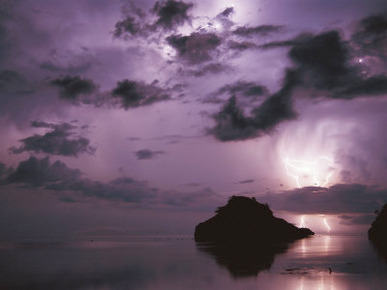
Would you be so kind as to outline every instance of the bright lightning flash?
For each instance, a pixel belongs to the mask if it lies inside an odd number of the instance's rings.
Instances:
[[[317,160],[312,162],[303,160],[284,158],[283,160],[285,164],[286,173],[295,180],[298,188],[301,188],[301,183],[300,181],[301,177],[306,176],[312,179],[313,185],[318,186],[325,186],[329,183],[330,179],[333,174],[328,166],[328,170],[322,170],[320,165],[324,162],[327,163],[332,164],[335,162],[332,158],[325,156],[321,156],[317,158]]]
[[[331,228],[327,221],[327,220],[324,216],[323,221],[326,227],[328,232],[332,231],[331,230]]]
[[[305,228],[306,227],[305,220],[305,216],[303,215],[302,214],[299,227],[301,228]]]

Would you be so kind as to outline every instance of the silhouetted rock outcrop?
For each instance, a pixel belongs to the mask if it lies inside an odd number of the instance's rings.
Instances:
[[[266,244],[270,245],[281,242],[291,242],[295,240],[307,237],[314,234],[310,229],[304,228],[299,228],[289,223],[282,219],[274,217],[272,212],[267,204],[262,204],[256,201],[255,198],[250,198],[242,196],[232,196],[229,200],[226,206],[220,207],[216,210],[216,215],[208,220],[197,225],[195,231],[195,241],[200,242],[212,242],[232,244]]]
[[[368,232],[368,236],[369,240],[373,243],[377,250],[380,255],[382,255],[387,261],[387,204],[385,204],[382,209],[378,214],[376,218]]]

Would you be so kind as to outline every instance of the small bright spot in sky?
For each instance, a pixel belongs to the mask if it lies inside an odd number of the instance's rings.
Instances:
[[[165,45],[162,50],[163,52],[163,56],[166,58],[172,57],[176,56],[176,52],[171,46],[167,45]]]

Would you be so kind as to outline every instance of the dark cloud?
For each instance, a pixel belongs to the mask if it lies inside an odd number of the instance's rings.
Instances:
[[[200,77],[204,76],[208,74],[218,74],[230,71],[231,69],[230,67],[222,63],[210,63],[196,70],[189,70],[188,69],[187,74],[192,75],[196,77]]]
[[[60,161],[57,161],[52,164],[50,164],[48,157],[41,159],[34,157],[30,157],[28,160],[20,162],[17,168],[6,177],[6,183],[19,183],[28,184],[32,186],[37,187],[45,185],[49,183],[54,183],[59,181],[63,182],[66,181],[66,182],[79,179],[81,175],[80,171],[75,169],[69,169],[65,164]]]
[[[286,40],[282,41],[274,41],[263,44],[258,46],[259,48],[264,49],[280,48],[283,47],[290,47],[294,46],[297,42],[294,40]]]
[[[338,31],[329,31],[318,35],[308,37],[305,35],[297,40],[295,45],[289,50],[289,57],[293,60],[296,65],[295,69],[299,75],[299,86],[316,89],[327,92],[326,97],[331,98],[351,99],[357,97],[367,95],[379,95],[387,93],[387,77],[383,75],[369,76],[363,76],[359,68],[353,65],[353,57],[349,43],[343,40]]]
[[[252,116],[245,116],[243,110],[237,103],[237,98],[233,95],[218,113],[212,116],[216,124],[214,128],[207,131],[221,141],[227,141],[251,139],[270,132],[280,123],[284,121],[293,119],[297,116],[292,107],[292,103],[291,96],[294,85],[297,81],[297,74],[292,71],[288,71],[283,87],[279,92],[268,97],[260,106],[253,109],[251,115]]]
[[[218,16],[227,17],[228,17],[235,12],[235,9],[232,7],[227,7],[226,9],[221,12]]]
[[[70,169],[62,161],[57,161],[51,164],[48,157],[43,159],[38,159],[35,157],[30,157],[29,159],[20,163],[16,170],[9,175],[6,179],[6,184],[19,183],[36,187],[42,187],[61,192],[66,191],[70,191],[74,192],[73,196],[60,196],[60,199],[69,202],[70,198],[74,203],[77,199],[77,193],[85,197],[94,197],[107,200],[118,200],[126,202],[139,202],[144,198],[149,198],[157,193],[156,189],[149,188],[145,182],[136,181],[129,178],[118,178],[107,183],[103,183],[92,181],[86,178],[82,178],[80,171],[75,169]]]
[[[240,42],[235,41],[231,40],[228,43],[228,48],[232,50],[241,51],[243,51],[249,49],[257,48],[258,46],[254,43],[246,41]]]
[[[338,90],[338,96],[343,97],[349,99],[359,96],[382,95],[387,93],[387,77],[383,75],[374,76],[364,79],[358,79],[358,81],[354,80],[347,86],[343,88]]]
[[[280,123],[287,120],[291,120],[297,117],[297,113],[293,110],[292,101],[292,95],[293,89],[298,80],[298,76],[296,72],[288,70],[286,74],[285,80],[282,88],[276,93],[267,98],[259,107],[255,108],[252,112],[254,119],[254,127],[259,130],[262,130],[266,132],[270,132],[272,130]]]
[[[303,85],[315,87],[319,89],[328,90],[341,86],[347,82],[348,78],[352,78],[353,71],[349,68],[349,59],[350,61],[349,49],[346,44],[341,39],[340,34],[336,31],[329,31],[315,36],[305,37],[305,40],[293,46],[289,52],[289,57],[294,61],[297,66],[298,71],[301,75],[303,79]]]
[[[136,107],[150,105],[156,102],[168,100],[170,97],[164,90],[152,84],[149,85],[142,82],[132,81],[125,79],[117,83],[117,87],[112,91],[113,96],[121,99],[122,106],[126,109],[132,107]]]
[[[223,86],[216,93],[215,91],[215,95],[219,95],[227,93],[227,94],[234,95],[239,95],[253,98],[259,96],[261,96],[267,94],[267,88],[254,82],[238,81],[237,82]]]
[[[15,46],[15,45],[12,41],[12,33],[10,30],[10,21],[12,18],[12,4],[10,3],[4,3],[4,0],[1,4],[0,13],[0,64],[2,64],[10,57],[12,50]]]
[[[324,214],[333,214],[360,213],[370,214],[381,207],[387,200],[387,190],[359,184],[337,184],[328,188],[316,187],[307,187],[284,192],[276,194],[268,194],[258,198],[262,202],[267,202],[274,209],[313,214],[319,213]]]
[[[339,32],[334,30],[315,35],[309,34],[303,34],[290,41],[267,44],[265,48],[283,46],[291,46],[288,55],[294,64],[292,68],[287,69],[284,81],[280,90],[269,97],[261,104],[253,109],[250,116],[245,116],[241,108],[237,103],[235,98],[231,98],[223,107],[220,112],[213,116],[216,126],[208,131],[221,141],[241,140],[255,138],[271,131],[279,124],[284,121],[294,119],[297,115],[292,106],[294,89],[311,89],[317,92],[322,92],[325,98],[342,99],[351,99],[364,96],[374,96],[387,94],[387,77],[383,75],[364,76],[359,68],[354,63],[352,49],[349,42],[343,40]],[[363,21],[363,26],[375,33],[384,33],[385,28],[384,17],[369,18]],[[322,95],[311,93],[310,97]]]
[[[54,155],[71,156],[77,157],[78,154],[83,153],[93,154],[95,151],[94,147],[90,146],[90,142],[87,138],[81,137],[71,137],[75,134],[74,131],[77,127],[68,123],[56,124],[36,121],[32,121],[31,126],[37,128],[49,128],[52,130],[42,135],[36,134],[30,137],[19,140],[22,144],[20,147],[11,147],[10,152],[17,154],[24,152],[28,152],[45,153]]]
[[[219,112],[213,116],[216,126],[208,130],[209,133],[215,136],[218,140],[222,141],[243,140],[256,137],[259,135],[254,125],[253,119],[250,117],[246,117],[241,107],[237,104],[237,100],[235,96],[232,96]]]
[[[154,32],[159,28],[169,31],[175,29],[179,26],[191,21],[191,17],[188,12],[193,7],[193,3],[187,3],[180,1],[169,0],[167,1],[160,1],[156,2],[150,12],[156,16],[156,20],[152,19],[151,15],[148,15],[138,8],[132,3],[129,8],[128,15],[122,20],[118,21],[115,25],[113,33],[115,37],[125,37],[129,35],[145,37]]]
[[[212,54],[221,43],[221,39],[216,34],[212,33],[202,33],[194,32],[188,36],[176,35],[172,35],[166,38],[168,44],[172,46],[177,51],[179,56],[184,59],[192,63],[199,63],[212,60]]]
[[[246,184],[255,182],[255,180],[253,179],[249,179],[245,180],[242,180],[237,183],[239,184]]]
[[[125,177],[118,178],[106,183],[94,181],[87,178],[83,178],[80,170],[68,168],[63,162],[59,161],[51,163],[48,157],[40,159],[31,156],[28,160],[20,162],[16,170],[8,170],[2,182],[3,186],[10,184],[22,184],[25,186],[40,187],[58,194],[58,199],[67,203],[74,203],[86,198],[92,198],[109,201],[129,203],[146,206],[169,206],[183,208],[196,208],[200,210],[209,210],[219,203],[219,198],[210,188],[206,188],[192,192],[183,192],[165,191],[149,186],[147,182],[143,181],[138,181],[131,178]]]
[[[255,35],[262,36],[266,36],[270,34],[275,33],[282,31],[284,27],[283,26],[271,25],[263,25],[254,27],[242,26],[235,29],[232,33],[239,36],[247,37],[251,37]]]
[[[352,40],[358,51],[360,55],[364,55],[376,56],[381,58],[387,61],[387,54],[386,50],[387,42],[387,14],[381,14],[379,15],[374,15],[363,19],[360,23],[358,29],[352,36]]]
[[[136,151],[135,154],[138,160],[147,160],[155,158],[158,155],[166,153],[163,151],[153,151],[146,149],[141,149],[143,150]]]
[[[152,10],[153,13],[157,15],[158,18],[154,25],[159,26],[165,29],[170,30],[177,26],[185,23],[190,21],[191,17],[188,15],[188,11],[193,7],[193,3],[187,3],[180,1],[169,0],[161,2],[161,1],[156,2]]]
[[[130,35],[135,35],[141,32],[143,29],[136,19],[130,16],[125,19],[120,21],[115,24],[114,37],[119,37],[127,33],[132,34]]]
[[[87,94],[91,94],[97,90],[97,85],[91,80],[83,78],[79,76],[65,76],[54,80],[50,83],[60,88],[60,94],[62,98],[72,100],[77,99],[81,95]]]

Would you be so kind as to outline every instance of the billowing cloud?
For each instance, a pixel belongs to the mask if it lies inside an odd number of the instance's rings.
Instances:
[[[30,157],[29,159],[21,162],[15,170],[9,169],[4,176],[2,182],[3,186],[10,184],[22,184],[26,186],[38,187],[58,193],[58,199],[67,203],[74,203],[86,198],[92,198],[109,201],[151,206],[169,206],[185,208],[194,207],[201,209],[206,209],[215,206],[214,200],[219,201],[219,197],[208,187],[201,190],[196,190],[192,192],[187,192],[165,191],[158,188],[152,187],[145,181],[140,181],[125,177],[117,178],[105,183],[91,180],[83,177],[79,170],[70,168],[60,161],[56,161],[52,164],[48,157],[41,159],[34,157]]]
[[[140,24],[134,17],[129,16],[123,20],[119,21],[115,24],[114,37],[119,37],[127,33],[132,34],[130,35],[135,35],[142,31],[142,28]]]
[[[46,153],[47,154],[78,157],[78,154],[85,153],[92,154],[95,152],[95,148],[90,145],[90,140],[84,137],[78,136],[74,137],[74,131],[77,127],[71,124],[67,123],[56,124],[36,121],[32,121],[31,126],[37,128],[48,128],[52,130],[42,135],[36,134],[30,137],[19,140],[22,144],[20,147],[11,147],[10,152],[17,154],[24,152]]]
[[[113,34],[116,37],[137,36],[146,37],[149,33],[156,32],[160,28],[164,31],[170,31],[174,30],[179,26],[190,22],[192,17],[189,13],[189,10],[193,7],[193,3],[187,3],[180,1],[169,0],[167,1],[157,1],[151,10],[150,9],[151,14],[146,13],[132,3],[131,3],[129,11],[131,12],[124,19],[116,22]]]
[[[6,183],[21,183],[30,185],[35,187],[39,187],[50,183],[61,182],[68,182],[80,179],[81,174],[79,170],[73,169],[69,169],[62,161],[57,161],[51,164],[48,157],[41,159],[34,157],[30,157],[29,159],[21,162],[16,169],[9,174],[5,179]]]
[[[364,96],[375,96],[387,94],[387,78],[384,74],[372,75],[363,75],[359,67],[354,62],[350,43],[343,40],[341,35],[336,29],[315,35],[309,34],[303,34],[290,41],[272,43],[271,46],[291,46],[288,55],[295,65],[285,71],[285,79],[280,90],[269,97],[261,104],[253,109],[250,116],[245,116],[242,108],[238,106],[236,98],[232,98],[217,114],[213,115],[215,122],[215,127],[207,131],[221,141],[243,140],[257,137],[272,131],[278,124],[295,118],[297,114],[293,108],[294,89],[300,89],[315,90],[315,94],[309,92],[309,96],[322,96],[335,99],[351,99]],[[383,16],[363,20],[363,26],[367,27],[379,35],[385,33]],[[371,22],[368,27],[365,23]]]
[[[263,103],[252,111],[251,116],[246,116],[244,113],[242,108],[238,105],[236,96],[232,96],[219,112],[213,116],[216,126],[212,128],[207,131],[221,141],[225,141],[242,140],[254,138],[270,132],[280,123],[284,121],[293,119],[297,116],[292,107],[291,95],[296,77],[294,72],[288,71],[286,80],[282,89],[277,93],[265,99]]]
[[[352,35],[352,40],[359,53],[360,58],[365,55],[380,57],[385,61],[387,61],[386,47],[387,43],[387,15],[380,14],[367,17],[361,20],[358,30]]]
[[[143,82],[132,81],[127,79],[117,82],[117,86],[112,92],[114,97],[120,98],[122,106],[126,109],[133,107],[137,107],[141,106],[150,105],[156,102],[168,100],[171,97],[162,89],[153,84],[146,84]]]
[[[143,149],[135,152],[135,154],[138,160],[146,160],[155,158],[158,155],[166,153],[163,151],[152,151],[148,149]]]
[[[366,95],[379,95],[387,93],[387,77],[383,75],[366,76],[362,76],[359,68],[352,64],[352,57],[349,44],[343,40],[338,31],[328,31],[315,36],[304,36],[303,40],[299,39],[289,52],[289,57],[293,60],[296,65],[295,69],[299,75],[300,86],[315,89],[326,92],[326,97],[335,98],[351,99],[355,97]]]
[[[154,25],[170,30],[173,29],[176,25],[181,25],[190,20],[190,16],[188,15],[188,11],[193,7],[193,3],[187,3],[180,1],[169,0],[167,1],[160,1],[156,2],[152,10],[152,12],[156,14],[158,18]]]
[[[199,63],[209,61],[213,59],[212,54],[221,43],[222,39],[214,33],[202,33],[194,32],[188,36],[178,35],[172,35],[166,38],[169,45],[170,45],[177,50],[179,57],[188,61],[192,63]]]
[[[81,95],[94,93],[97,89],[97,85],[91,80],[83,78],[79,76],[65,76],[54,80],[50,83],[60,88],[60,96],[65,99],[73,100],[77,99]]]

